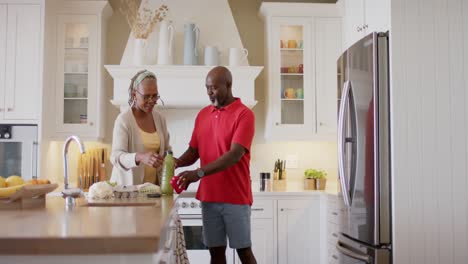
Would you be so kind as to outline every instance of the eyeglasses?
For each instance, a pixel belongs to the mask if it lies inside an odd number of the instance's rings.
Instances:
[[[159,94],[151,95],[147,95],[143,94],[139,91],[137,90],[139,89],[134,90],[143,97],[143,100],[147,102],[151,100],[155,102],[157,102],[157,100],[161,100],[161,101],[164,106],[164,103],[162,99],[161,99]]]

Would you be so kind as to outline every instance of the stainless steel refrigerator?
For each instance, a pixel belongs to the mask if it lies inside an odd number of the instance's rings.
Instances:
[[[340,254],[339,262],[344,264],[365,263],[387,264],[392,262],[391,246],[392,242],[391,235],[390,158],[390,117],[388,33],[372,33],[357,42],[344,52],[338,61],[338,139],[339,177],[341,189],[340,195],[339,238],[336,246]]]

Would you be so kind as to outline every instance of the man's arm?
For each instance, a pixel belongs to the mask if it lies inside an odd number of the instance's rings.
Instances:
[[[180,157],[175,159],[176,167],[177,168],[182,167],[189,166],[195,163],[199,158],[199,156],[198,149],[194,148],[193,148],[189,146],[189,147]]]
[[[200,168],[205,174],[206,175],[208,175],[216,173],[222,171],[239,162],[241,158],[245,153],[246,152],[245,148],[241,145],[237,143],[233,143],[229,151],[225,153],[220,157],[216,160]]]
[[[214,161],[200,168],[206,176],[222,171],[239,162],[243,155],[245,154],[246,150],[243,146],[237,143],[233,143],[229,151],[224,154]],[[192,182],[196,182],[200,179],[197,173],[197,170],[193,170],[189,171],[185,171],[178,175],[180,176],[178,184],[182,189],[186,189],[188,185]]]

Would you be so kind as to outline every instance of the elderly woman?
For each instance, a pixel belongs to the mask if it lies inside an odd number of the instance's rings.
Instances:
[[[170,148],[169,141],[169,136],[164,117],[154,108],[159,98],[157,83],[157,79],[154,73],[145,70],[137,73],[131,80],[129,91],[129,109],[119,114],[114,124],[112,148],[111,161],[114,167],[112,173],[111,180],[123,185],[135,185],[147,182],[160,185],[160,175],[164,152]]]

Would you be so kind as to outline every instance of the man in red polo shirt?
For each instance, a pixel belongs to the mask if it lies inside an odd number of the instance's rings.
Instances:
[[[209,249],[211,257],[211,263],[226,263],[225,251],[227,244],[226,236],[229,238],[229,246],[236,249],[243,264],[257,263],[251,249],[250,226],[250,219],[252,200],[252,196],[250,180],[250,149],[254,134],[255,121],[253,112],[241,102],[239,98],[232,97],[232,75],[226,67],[216,67],[208,73],[206,80],[206,90],[212,104],[202,109],[197,116],[189,147],[181,157],[175,161],[178,168],[191,165],[200,158],[201,167],[196,170],[181,172],[178,183],[181,188],[185,188],[192,182],[201,180],[196,197],[202,202],[203,233],[204,241]]]

